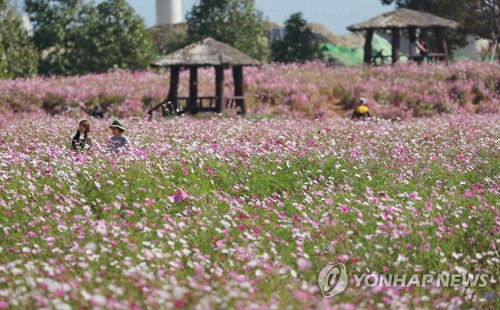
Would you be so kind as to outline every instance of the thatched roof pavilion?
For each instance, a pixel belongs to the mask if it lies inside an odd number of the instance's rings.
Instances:
[[[366,31],[365,51],[364,62],[370,63],[372,54],[371,41],[375,30],[390,30],[392,33],[392,59],[393,63],[399,60],[400,32],[401,29],[407,29],[411,43],[415,40],[417,28],[425,29],[426,28],[433,28],[438,42],[438,52],[447,60],[448,54],[446,42],[444,36],[444,28],[451,28],[456,29],[460,25],[456,22],[428,13],[416,11],[408,9],[397,9],[383,14],[361,23],[350,25],[347,29],[354,32],[359,31]]]
[[[243,66],[259,66],[260,62],[232,47],[209,37],[203,40],[187,46],[177,51],[165,56],[160,60],[151,64],[154,67],[170,67],[170,87],[168,97],[166,102],[171,102],[175,110],[177,110],[179,100],[186,100],[187,104],[183,111],[189,111],[194,114],[201,111],[209,111],[220,113],[224,108],[234,106],[240,109],[238,113],[245,114]],[[215,87],[216,93],[215,97],[199,97],[197,85],[198,81],[198,67],[215,66]],[[190,78],[189,97],[178,97],[179,74],[182,67],[190,69]],[[224,68],[229,66],[233,68],[234,88],[234,97],[224,97]],[[150,111],[150,115],[156,109],[163,105],[162,103]],[[208,106],[203,105],[204,101],[208,101]]]

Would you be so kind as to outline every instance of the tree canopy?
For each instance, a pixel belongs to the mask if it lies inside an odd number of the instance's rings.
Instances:
[[[92,2],[81,0],[25,0],[25,9],[33,26],[33,41],[39,53],[39,73],[46,75],[62,75],[83,74],[91,72],[104,72],[113,67],[133,69],[139,69],[146,68],[155,55],[151,35],[144,25],[144,21],[139,17],[125,0],[106,0],[96,5]]]
[[[303,18],[302,13],[298,12],[290,16],[285,22],[285,27],[286,33],[283,40],[277,40],[273,41],[271,46],[272,54],[272,60],[279,62],[304,62],[310,60],[321,58],[321,52],[312,30],[307,24],[307,21]]]
[[[267,41],[264,34],[262,13],[256,9],[254,0],[200,0],[199,3],[194,5],[187,15],[186,18],[188,25],[188,40],[190,43],[201,40],[207,37],[211,37],[216,40],[229,44],[247,54],[257,59],[264,60],[267,58],[269,53]]]
[[[37,66],[37,53],[29,38],[28,32],[24,25],[22,18],[17,11],[13,8],[8,0],[0,0],[0,78],[9,78],[28,77],[36,74]]]
[[[92,55],[92,57],[83,63],[88,65],[87,71],[98,72],[114,67],[134,70],[147,68],[156,55],[151,33],[146,28],[142,19],[125,0],[106,0],[97,5],[96,13],[91,15],[91,26],[85,34],[87,40],[86,45],[79,50]]]

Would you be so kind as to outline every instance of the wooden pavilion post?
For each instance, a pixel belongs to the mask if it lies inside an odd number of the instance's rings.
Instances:
[[[412,44],[415,42],[416,38],[416,28],[412,27],[410,27],[408,28],[409,44],[409,53],[413,60],[413,56],[415,56],[415,46]]]
[[[234,90],[234,96],[237,97],[243,97],[244,95],[244,83],[243,66],[235,66],[233,68]],[[242,114],[246,114],[245,102],[245,98],[237,98],[236,101],[236,105],[240,107],[240,111],[237,113]]]
[[[174,112],[176,111],[178,107],[177,103],[179,80],[180,70],[180,66],[171,66],[170,69],[170,86],[167,101],[171,102],[174,109],[173,113]],[[163,114],[165,117],[165,110],[166,109],[162,108]]]
[[[364,49],[364,60],[365,64],[369,64],[371,63],[372,53],[372,40],[374,32],[374,30],[372,29],[367,29],[366,31],[366,35]]]
[[[192,114],[196,114],[198,111],[197,103],[198,97],[198,67],[196,66],[191,66],[190,69],[189,91],[189,97],[188,106],[191,113]]]
[[[217,65],[219,66],[215,66],[216,79],[215,79],[216,101],[216,113],[221,113],[223,109],[224,97],[224,69],[223,65]]]
[[[434,30],[437,41],[438,47],[438,52],[444,54],[446,64],[448,64],[448,53],[447,46],[444,35],[444,28],[440,27],[434,27]]]
[[[392,58],[392,62],[393,64],[399,61],[400,53],[400,32],[399,28],[392,28],[391,30],[392,38],[391,42],[392,48],[392,54],[391,52]]]

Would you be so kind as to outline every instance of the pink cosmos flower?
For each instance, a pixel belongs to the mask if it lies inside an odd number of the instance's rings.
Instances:
[[[417,192],[413,192],[409,194],[409,198],[413,200],[421,200],[421,198]]]
[[[472,198],[474,197],[474,194],[472,192],[468,191],[467,190],[464,194],[465,197]]]
[[[297,261],[298,268],[301,272],[302,271],[309,269],[312,265],[312,264],[308,259],[301,257],[299,257]]]
[[[315,299],[314,296],[310,296],[312,295],[308,293],[301,290],[298,290],[294,291],[294,297],[298,299],[299,300],[313,300]]]
[[[174,306],[177,308],[183,308],[187,305],[186,304],[184,300],[178,300],[174,301]]]
[[[221,248],[225,248],[225,244],[224,240],[220,240],[216,241],[216,246],[221,249]]]
[[[29,233],[28,231],[27,237],[31,238],[36,236],[36,233],[32,231],[30,231]]]

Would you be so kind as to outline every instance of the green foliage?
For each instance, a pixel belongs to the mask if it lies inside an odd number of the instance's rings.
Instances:
[[[83,74],[91,72],[104,72],[111,68],[126,68],[134,70],[146,68],[154,57],[154,50],[151,36],[145,27],[144,22],[124,0],[106,0],[97,5],[81,0],[71,0],[67,1],[55,0],[25,0],[25,8],[33,25],[33,40],[40,54],[39,73],[46,75],[64,75]]]
[[[84,24],[83,19],[78,12],[82,11],[84,6],[83,1],[79,0],[62,1],[52,0],[25,0],[25,9],[33,26],[33,41],[39,52],[39,73],[48,75],[55,74],[70,74],[72,67],[72,57],[71,53],[75,44],[77,36],[77,29],[76,24]]]
[[[126,99],[124,96],[118,95],[113,95],[102,93],[100,93],[97,97],[93,97],[89,99],[85,102],[85,109],[86,111],[90,111],[96,108],[96,107],[101,110],[101,111],[106,112],[113,106],[115,106],[123,104]]]
[[[201,0],[199,4],[195,4],[191,10],[187,15],[186,19],[188,23],[188,42],[194,42],[209,37],[222,42],[229,44],[247,54],[260,60],[266,60],[269,54],[268,44],[263,32],[264,28],[262,13],[256,9],[254,0]]]
[[[303,18],[302,13],[298,12],[290,16],[290,18],[285,22],[286,34],[283,40],[277,40],[272,43],[271,47],[273,60],[279,62],[304,62],[310,60],[322,58],[321,51],[313,33],[310,27],[308,27],[305,19]]]
[[[165,55],[175,51],[182,48],[188,44],[187,25],[183,23],[179,24],[165,25],[155,27],[151,29],[151,33],[153,37],[154,45],[156,47],[156,51],[158,55]]]
[[[37,54],[35,48],[31,43],[27,31],[24,27],[21,16],[13,9],[8,0],[0,0],[0,78],[8,78],[29,77],[36,74],[37,62]]]
[[[89,55],[89,50],[93,53],[92,58],[87,61],[89,71],[94,72],[99,72],[106,68],[117,67],[123,69],[130,69],[134,70],[141,69],[148,67],[155,55],[152,38],[150,34],[147,30],[141,17],[138,16],[130,5],[124,0],[109,0],[101,2],[97,7],[97,13],[94,17],[94,22],[90,24],[87,35],[87,45],[79,50]]]

